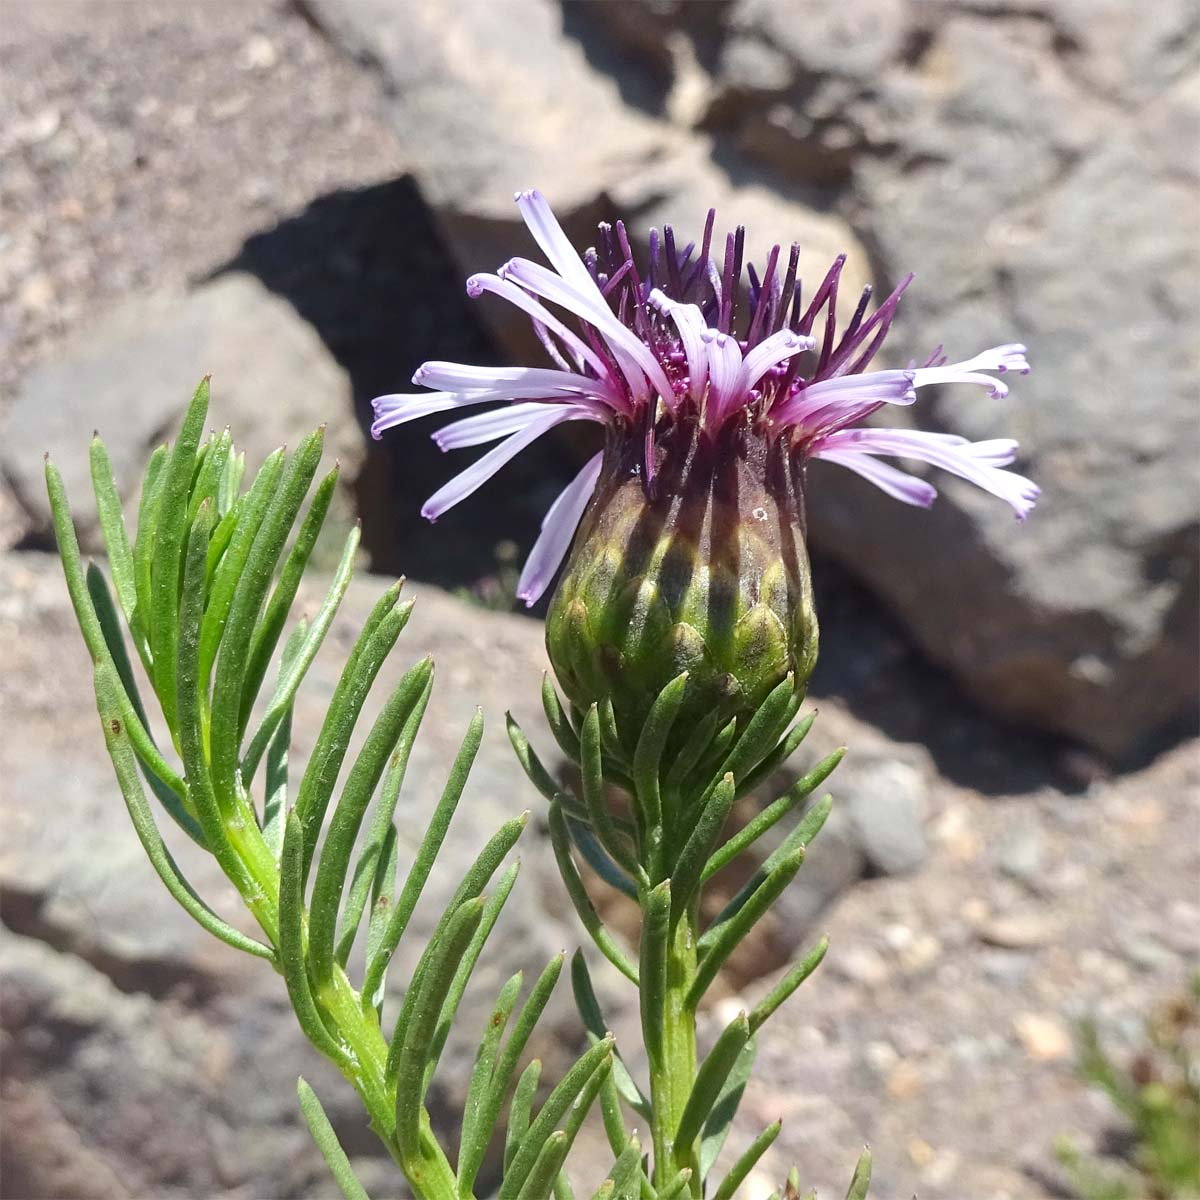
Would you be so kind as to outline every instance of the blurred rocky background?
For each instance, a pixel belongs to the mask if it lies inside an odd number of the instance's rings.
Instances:
[[[135,842],[94,727],[88,670],[50,550],[41,453],[54,451],[89,539],[86,438],[98,426],[131,488],[149,448],[170,432],[199,374],[214,373],[215,411],[255,458],[322,421],[346,470],[341,525],[361,516],[370,566],[422,581],[396,669],[432,648],[441,681],[408,787],[414,826],[428,810],[472,704],[482,702],[491,729],[449,864],[465,860],[482,830],[538,801],[513,767],[501,728],[506,706],[537,732],[541,625],[507,609],[513,570],[583,448],[551,438],[432,530],[417,506],[453,466],[428,443],[429,421],[374,444],[365,433],[371,396],[400,388],[424,358],[486,362],[530,352],[502,307],[465,301],[462,277],[528,248],[510,194],[540,185],[582,244],[597,218],[695,228],[711,204],[755,246],[799,239],[810,277],[841,250],[880,289],[917,270],[888,353],[899,363],[943,343],[954,358],[1009,339],[1028,342],[1035,369],[1004,403],[947,393],[922,406],[921,423],[980,437],[1015,433],[1044,499],[1020,529],[1001,505],[947,480],[931,513],[898,506],[845,472],[813,470],[809,500],[825,645],[812,696],[822,712],[799,766],[843,741],[852,752],[832,781],[840,806],[778,920],[735,965],[727,1003],[758,994],[824,928],[834,936],[828,963],[768,1033],[739,1128],[743,1139],[779,1115],[786,1127],[747,1195],[766,1195],[794,1159],[822,1195],[839,1195],[860,1144],[876,1148],[878,1200],[1039,1200],[1072,1195],[1053,1153],[1059,1133],[1103,1147],[1121,1134],[1110,1109],[1074,1077],[1071,1023],[1090,1013],[1116,1047],[1136,1045],[1144,1015],[1200,962],[1200,765],[1196,750],[1200,289],[1200,17],[1192,0],[811,0],[206,0],[7,0],[0,25],[0,534],[3,1035],[0,1194],[11,1200],[329,1196],[333,1188],[294,1107],[294,1074],[312,1078],[375,1196],[400,1194],[348,1091],[295,1036],[276,977],[204,938],[165,897]],[[537,819],[491,977],[575,943]],[[302,762],[345,647],[383,581],[361,576],[308,688],[294,747]],[[437,1104],[452,1111],[470,1064],[466,1041],[444,1067]],[[576,1033],[565,1002],[545,1029],[543,1053],[566,1056]],[[631,996],[605,981],[614,1026],[629,1029]]]

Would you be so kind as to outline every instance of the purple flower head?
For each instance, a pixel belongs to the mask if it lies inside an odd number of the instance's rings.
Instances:
[[[514,257],[494,274],[476,274],[466,282],[469,296],[494,293],[527,313],[553,367],[482,367],[427,361],[412,378],[426,393],[384,395],[374,400],[373,434],[434,412],[506,401],[506,405],[453,422],[433,435],[442,450],[499,442],[427,500],[421,512],[432,521],[471,494],[519,452],[551,428],[569,421],[593,421],[640,441],[642,485],[654,488],[656,442],[675,421],[692,420],[711,437],[735,423],[786,439],[793,456],[827,459],[853,470],[901,502],[928,507],[938,494],[932,484],[880,459],[917,459],[962,477],[1006,501],[1023,520],[1040,495],[1036,484],[1010,470],[1018,444],[1005,438],[976,442],[955,435],[862,424],[885,405],[911,405],[924,385],[960,383],[982,385],[997,399],[1009,390],[998,374],[1029,371],[1023,344],[1003,344],[962,362],[948,363],[939,348],[925,363],[900,370],[867,370],[888,332],[911,274],[868,316],[871,289],[865,289],[848,324],[839,332],[835,313],[844,256],[838,258],[809,298],[797,275],[799,247],[793,244],[785,260],[778,245],[769,252],[761,273],[745,265],[748,287],[742,290],[744,228],[726,236],[723,257],[713,248],[714,211],[709,212],[700,244],[677,245],[672,228],[651,232],[644,270],[637,268],[623,224],[600,225],[598,245],[578,255],[539,192],[527,191],[515,196],[523,219],[551,267]],[[518,595],[531,605],[544,593],[567,551],[600,475],[602,454],[594,455],[551,506],[519,581]]]

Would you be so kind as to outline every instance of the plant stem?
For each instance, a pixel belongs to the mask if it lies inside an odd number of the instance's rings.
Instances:
[[[661,1012],[663,1053],[661,1063],[651,1065],[650,1074],[654,1155],[654,1185],[660,1189],[668,1185],[683,1167],[692,1168],[691,1195],[699,1198],[701,1182],[694,1147],[682,1147],[677,1151],[673,1140],[696,1078],[697,1060],[695,1013],[685,1001],[696,969],[696,916],[689,911],[677,924],[668,947],[666,996]]]

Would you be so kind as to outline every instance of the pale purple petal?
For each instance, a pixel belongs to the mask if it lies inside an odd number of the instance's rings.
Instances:
[[[780,426],[795,426],[811,431],[848,424],[860,419],[886,404],[910,405],[916,398],[912,380],[913,372],[893,370],[845,376],[816,382],[773,407],[770,416]]]
[[[601,379],[607,380],[612,372],[609,364],[558,318],[520,287],[496,275],[481,273],[471,276],[467,281],[467,294],[474,299],[486,291],[505,299],[531,316],[546,329],[553,332],[570,350],[578,361],[589,363]]]
[[[929,507],[937,495],[936,488],[928,482],[863,453],[827,448],[816,451],[812,456],[836,463],[857,473],[897,500],[916,506]]]
[[[513,404],[448,424],[432,435],[433,441],[444,451],[482,444],[515,433],[535,421],[541,420],[550,405],[545,403],[533,402]],[[602,420],[595,408],[567,403],[556,407],[565,407],[572,410],[572,415],[563,419]]]
[[[764,339],[746,353],[741,366],[737,390],[745,394],[758,384],[763,375],[774,367],[815,346],[816,342],[813,337],[801,335],[788,328],[784,328]]]
[[[1008,385],[982,372],[993,371],[1002,373],[1012,370],[1027,374],[1030,370],[1026,357],[1026,346],[1014,343],[985,350],[973,358],[962,362],[939,366],[918,368],[914,373],[914,387],[951,383],[970,383],[988,387],[992,398],[1004,398],[1008,393]]]
[[[554,501],[542,523],[541,531],[525,564],[518,583],[516,595],[530,607],[539,599],[546,589],[570,546],[576,529],[594,490],[600,472],[603,455],[601,451],[593,457]]]
[[[646,394],[646,380],[664,399],[673,396],[672,390],[659,361],[642,340],[618,320],[593,282],[587,293],[574,287],[541,265],[522,258],[513,258],[500,269],[502,279],[512,280],[546,300],[567,309],[594,326],[609,344],[637,398],[644,401]]]
[[[524,222],[540,248],[559,275],[577,290],[586,290],[589,284],[593,289],[597,286],[586,266],[557,221],[548,203],[540,192],[535,189],[516,193],[515,198]]]
[[[1024,519],[1033,508],[1041,491],[1030,479],[993,465],[1008,452],[1000,453],[998,440],[974,443],[948,435],[913,430],[864,428],[839,430],[823,438],[810,449],[812,453],[819,454],[831,448],[924,461],[961,477],[1010,504],[1020,519]]]
[[[649,302],[665,315],[669,316],[677,327],[688,366],[689,384],[689,396],[697,405],[702,400],[708,377],[708,356],[703,340],[703,335],[707,327],[697,305],[673,301],[657,288],[649,294]]]
[[[609,392],[602,381],[592,377],[568,371],[549,368],[478,366],[430,360],[418,368],[413,377],[413,384],[448,391],[468,391],[500,385],[513,385],[518,391],[521,385],[528,385],[541,391],[552,390],[556,395],[575,391],[607,401]]]
[[[449,509],[470,495],[523,449],[554,426],[573,418],[574,410],[565,406],[547,406],[545,415],[530,421],[525,427],[488,452],[464,471],[452,479],[429,498],[422,507],[422,515],[432,522]]]
[[[456,408],[485,402],[498,398],[485,392],[469,393],[432,392],[412,394],[390,394],[377,397],[371,401],[375,417],[371,427],[372,436],[378,440],[385,430],[431,414]]]
[[[732,336],[707,328],[703,336],[709,364],[709,389],[705,423],[708,428],[715,430],[719,428],[727,413],[737,405],[738,397],[735,390],[742,363],[741,351],[737,342]]]

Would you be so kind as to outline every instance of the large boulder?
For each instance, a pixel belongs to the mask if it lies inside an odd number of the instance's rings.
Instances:
[[[1192,480],[1200,443],[1194,412],[1200,267],[1194,151],[1200,100],[1188,3],[1170,0],[1152,24],[1118,2],[965,0],[934,6],[875,0],[803,10],[762,0],[586,6],[527,0],[503,6],[302,0],[313,18],[378,73],[414,174],[465,269],[487,269],[524,248],[508,193],[537,182],[585,243],[597,213],[609,203],[640,232],[667,219],[694,228],[709,204],[748,224],[752,246],[798,237],[810,273],[843,248],[885,288],[911,268],[919,272],[887,352],[897,364],[944,344],[952,359],[1010,339],[1028,342],[1035,371],[1001,404],[966,388],[925,398],[914,421],[977,438],[1015,435],[1044,499],[1025,529],[1015,528],[1004,506],[951,478],[931,514],[904,509],[843,470],[812,471],[812,539],[848,565],[902,618],[917,643],[992,712],[1079,739],[1115,758],[1135,753],[1195,709],[1197,670],[1197,496]],[[516,323],[498,330],[513,354],[527,352]],[[510,320],[502,305],[485,306],[492,320]]]
[[[516,190],[537,186],[549,197],[572,238],[581,246],[593,243],[597,220],[621,215],[642,239],[652,225],[672,220],[684,234],[699,233],[708,207],[717,206],[722,226],[747,225],[750,251],[759,256],[774,241],[800,240],[822,271],[836,253],[860,249],[847,223],[805,203],[803,187],[772,188],[722,164],[707,133],[657,118],[651,98],[607,71],[611,59],[587,41],[588,16],[548,0],[517,0],[501,5],[482,0],[298,0],[303,11],[343,47],[377,73],[405,158],[463,272],[493,271],[510,256],[532,252],[512,198]],[[542,353],[524,317],[506,305],[485,302],[481,310],[513,353]],[[607,5],[627,35],[639,37],[641,6]],[[683,118],[694,113],[702,91],[683,87],[667,106]],[[642,41],[651,51],[658,35],[656,24]],[[704,78],[694,62],[693,83]]]
[[[935,398],[915,419],[976,438],[1014,434],[1022,441],[1022,469],[1042,485],[1044,498],[1025,529],[1015,529],[1002,506],[951,480],[931,514],[903,510],[842,472],[813,471],[811,506],[814,537],[883,594],[932,657],[949,667],[984,704],[1010,716],[1074,736],[1114,756],[1134,751],[1160,728],[1194,710],[1197,678],[1197,514],[1194,464],[1200,460],[1200,424],[1194,419],[1200,256],[1195,217],[1197,86],[1180,43],[1195,44],[1184,3],[1169,4],[1151,26],[1122,5],[960,3],[933,10],[882,0],[804,16],[758,0],[733,6],[708,122],[789,179],[814,163],[844,186],[844,203],[869,238],[879,275],[893,280],[910,268],[919,271],[891,350],[898,361],[943,343],[953,360],[1010,338],[1028,342],[1035,371],[1000,405],[961,389]],[[744,65],[768,54],[778,63],[777,73],[753,75]]]
[[[209,425],[216,430],[230,424],[249,464],[260,461],[272,450],[325,423],[327,447],[343,466],[342,524],[353,518],[349,489],[364,458],[364,440],[354,415],[349,379],[309,323],[250,274],[234,272],[185,293],[167,292],[130,296],[77,333],[56,357],[32,370],[24,380],[0,432],[0,467],[25,513],[32,533],[45,534],[51,523],[41,464],[44,452],[78,444],[94,428],[104,438],[124,500],[131,500],[152,447],[175,432],[203,372],[213,375]],[[67,492],[75,504],[84,545],[98,545],[86,454],[60,455]]]

